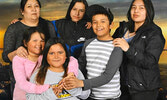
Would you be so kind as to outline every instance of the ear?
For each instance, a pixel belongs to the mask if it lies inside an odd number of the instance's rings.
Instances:
[[[24,46],[27,47],[27,42],[26,44],[25,40],[23,40]]]
[[[24,14],[23,10],[21,8],[20,10],[22,17]]]
[[[113,21],[110,25],[110,29],[112,29],[114,25],[114,23]]]

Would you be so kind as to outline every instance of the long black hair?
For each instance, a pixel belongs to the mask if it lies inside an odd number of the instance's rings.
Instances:
[[[144,23],[141,27],[153,22],[155,14],[153,5],[151,0],[143,0],[145,8],[146,8],[146,18]],[[134,32],[134,22],[131,17],[131,9],[133,5],[133,2],[134,4],[135,0],[133,0],[129,8],[127,15],[129,27],[129,31],[132,32]]]
[[[88,16],[87,18],[86,9],[88,8],[88,4],[86,0],[72,0],[67,11],[67,13],[65,19],[70,20],[71,20],[71,18],[70,13],[72,9],[77,2],[82,2],[85,6],[85,13],[82,19],[83,19],[87,20]]]
[[[63,40],[59,38],[50,38],[45,45],[45,47],[43,51],[43,57],[42,61],[41,66],[38,73],[36,77],[36,82],[42,85],[44,82],[46,74],[47,71],[50,66],[47,60],[47,58],[48,52],[50,48],[52,45],[60,43],[64,49],[66,54],[66,60],[64,64],[63,65],[65,73],[64,72],[64,77],[67,76],[67,69],[69,61],[69,54],[67,50],[66,46]]]

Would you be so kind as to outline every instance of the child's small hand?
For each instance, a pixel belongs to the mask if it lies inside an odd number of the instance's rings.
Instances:
[[[67,77],[71,77],[75,76],[73,72],[69,72],[67,75]]]
[[[58,97],[61,92],[62,92],[63,88],[59,87],[58,87],[55,85],[53,85],[52,88],[54,92],[54,94]]]

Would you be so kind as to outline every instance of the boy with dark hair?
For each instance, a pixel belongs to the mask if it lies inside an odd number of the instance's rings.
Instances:
[[[74,77],[72,77],[68,79],[66,79],[65,84],[66,88],[68,89],[76,87],[83,87],[84,90],[91,89],[91,94],[89,99],[87,100],[94,100],[99,99],[104,100],[119,100],[120,94],[121,96],[120,85],[120,77],[119,68],[121,64],[122,60],[122,51],[120,48],[114,47],[113,43],[113,39],[110,33],[112,27],[113,15],[110,11],[99,5],[93,5],[88,8],[88,12],[90,17],[92,20],[92,27],[94,32],[97,36],[96,38],[90,39],[86,41],[82,50],[81,54],[79,58],[80,69],[83,73],[87,79],[85,80],[79,80]]]

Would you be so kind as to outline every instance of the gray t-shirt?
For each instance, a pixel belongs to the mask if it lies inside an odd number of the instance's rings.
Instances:
[[[37,94],[27,93],[26,96],[27,100],[59,100],[57,99],[62,100],[81,100],[78,98],[82,97],[82,99],[84,99],[88,97],[90,93],[90,90],[84,91],[82,91],[82,88],[76,88],[69,90],[63,91],[60,95],[61,98],[58,98],[54,93],[52,89],[53,88],[49,88],[49,89],[41,94]],[[64,72],[56,73],[58,72],[53,72],[50,70],[48,70],[45,78],[44,84],[58,84],[58,83],[62,78],[64,74]],[[81,71],[79,70],[77,78],[81,80],[85,79],[84,78],[84,77]],[[31,82],[35,83],[35,79],[37,72],[35,72],[31,77],[30,82]]]

